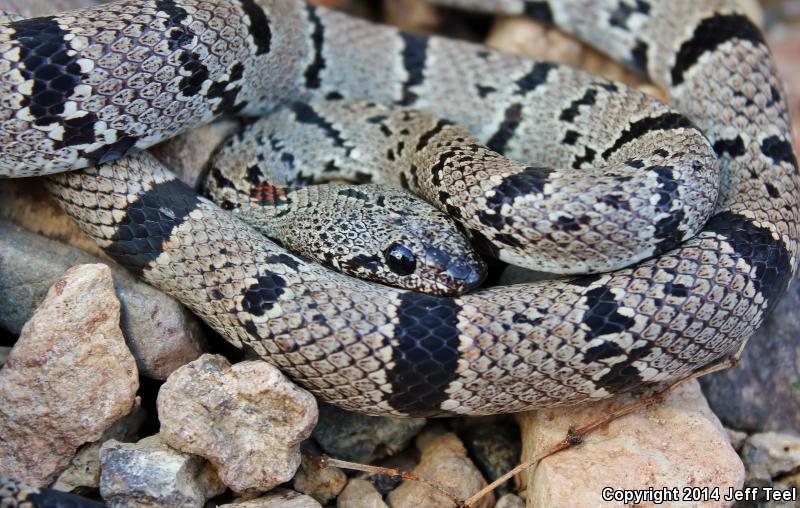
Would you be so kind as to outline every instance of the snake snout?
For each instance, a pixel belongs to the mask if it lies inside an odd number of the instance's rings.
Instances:
[[[458,264],[448,267],[446,275],[452,279],[461,283],[465,288],[474,289],[482,283],[486,275],[485,267],[481,265]]]

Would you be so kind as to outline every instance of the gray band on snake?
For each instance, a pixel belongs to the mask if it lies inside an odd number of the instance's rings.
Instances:
[[[441,38],[412,35],[291,0],[129,0],[69,14],[11,22],[0,27],[0,173],[9,176],[39,175],[100,164],[94,168],[52,177],[51,186],[67,210],[112,256],[146,280],[182,301],[234,344],[249,347],[324,400],[349,409],[378,414],[444,415],[508,412],[602,398],[644,384],[675,380],[733,352],[750,336],[784,292],[797,265],[798,177],[783,93],[761,32],[729,2],[706,0],[668,2],[620,1],[507,2],[507,7],[545,19],[575,33],[643,71],[670,93],[672,105],[706,135],[721,162],[722,184],[714,215],[691,240],[674,222],[660,225],[656,236],[663,239],[661,254],[626,269],[564,280],[486,289],[457,298],[431,296],[383,287],[336,274],[286,253],[183,185],[146,153],[104,164],[224,113],[262,114],[287,101],[343,97],[410,106],[459,123],[492,148],[520,160],[535,160],[539,152],[551,168],[568,159],[574,167],[601,166],[639,143],[659,143],[689,126],[684,117],[632,90],[572,70]],[[335,140],[337,127],[311,117]]]

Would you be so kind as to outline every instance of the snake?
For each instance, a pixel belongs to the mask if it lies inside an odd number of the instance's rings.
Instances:
[[[645,0],[446,0],[439,3],[530,16],[572,33],[642,73],[668,93],[671,108],[626,87],[561,66],[494,51],[478,44],[408,33],[293,0],[123,0],[99,7],[28,19],[17,18],[0,25],[0,176],[13,177],[49,175],[47,184],[64,208],[117,262],[188,306],[226,339],[277,366],[319,398],[344,408],[374,414],[433,416],[502,413],[598,400],[639,387],[675,381],[740,350],[784,293],[797,267],[798,174],[784,92],[761,31],[734,3],[723,0],[656,2]],[[304,134],[332,147],[324,162],[391,160],[388,151],[371,151],[366,160],[349,141],[363,130],[328,112],[350,99],[386,105],[390,111],[364,118],[368,129],[384,127],[396,159],[400,141],[431,164],[416,176],[407,160],[395,177],[434,195],[433,203],[463,219],[469,234],[506,259],[519,259],[518,233],[508,230],[518,218],[512,205],[534,194],[547,199],[568,187],[579,205],[557,205],[553,223],[538,231],[545,254],[531,265],[559,265],[567,273],[577,264],[591,265],[587,273],[532,283],[486,288],[459,296],[440,296],[384,286],[338,274],[286,251],[181,182],[144,149],[187,129],[226,114],[261,116],[289,103],[317,104],[291,122],[313,127]],[[623,256],[607,255],[608,267],[552,254],[568,230],[586,235],[578,243],[589,247],[622,231],[589,212],[636,212],[648,205],[656,223],[638,227],[650,235],[630,267],[619,267]],[[532,164],[489,175],[472,155],[500,153]],[[694,172],[711,204],[686,213],[692,190],[678,191],[674,182]],[[390,110],[396,106],[430,113],[405,134]],[[19,487],[6,497],[35,505],[36,490]],[[608,181],[581,189],[572,174],[585,173]],[[309,143],[298,142],[293,156],[313,161]],[[638,177],[651,181],[650,191],[630,183]],[[716,161],[708,164],[704,143],[713,150]],[[477,139],[455,133],[453,121]],[[628,174],[603,174],[612,165]]]
[[[734,353],[754,332],[785,291],[797,266],[798,176],[784,92],[760,29],[733,3],[720,0],[657,2],[644,0],[455,2],[528,15],[569,31],[643,73],[668,92],[671,108],[625,86],[561,66],[494,51],[480,45],[433,36],[407,33],[294,0],[122,0],[94,8],[7,22],[0,26],[0,175],[11,177],[48,175],[48,185],[68,214],[118,262],[149,283],[180,300],[229,341],[274,364],[321,399],[350,410],[374,414],[433,416],[502,413],[598,400],[639,387],[674,381]],[[439,200],[446,209],[460,199],[459,189],[489,187],[480,198],[487,208],[472,215],[501,235],[516,216],[509,203],[536,194],[558,193],[562,163],[578,170],[610,166],[659,166],[648,202],[664,201],[657,213],[678,210],[685,198],[669,190],[679,169],[663,161],[668,157],[705,157],[675,143],[697,127],[715,154],[721,182],[708,219],[689,232],[700,219],[667,219],[645,227],[656,240],[632,266],[545,281],[482,289],[459,296],[436,296],[384,286],[341,275],[289,253],[180,182],[144,149],[155,143],[226,113],[260,117],[287,103],[348,99],[408,107],[445,119],[424,132],[407,133],[407,148],[423,153],[431,142],[438,166],[450,168]],[[450,122],[458,123],[493,151],[534,163],[519,176],[467,174],[465,149],[440,149]],[[584,188],[575,207],[561,210],[564,224],[601,241],[619,231],[612,223],[598,227],[585,207],[598,203],[623,208],[624,181]],[[349,147],[343,128],[319,114],[304,117],[335,144]],[[560,244],[565,226],[542,239],[543,244]],[[715,170],[690,164],[680,172]],[[650,146],[647,162],[633,155]]]

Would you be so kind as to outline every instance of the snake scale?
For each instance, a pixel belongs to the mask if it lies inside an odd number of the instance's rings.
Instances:
[[[762,33],[733,4],[722,0],[484,1],[448,3],[527,14],[570,31],[637,69],[668,91],[676,112],[628,88],[560,66],[491,51],[482,46],[431,36],[413,35],[293,0],[125,0],[90,9],[8,22],[0,26],[0,175],[13,177],[51,174],[49,185],[66,210],[115,259],[148,282],[180,300],[236,346],[247,347],[324,400],[348,409],[375,414],[416,415],[481,414],[516,411],[603,398],[641,385],[676,380],[735,351],[752,334],[787,288],[797,264],[798,177],[785,99]],[[262,115],[289,101],[349,98],[413,107],[461,124],[491,148],[550,167],[565,163],[576,168],[641,162],[628,156],[631,145],[665,147],[693,124],[700,129],[719,158],[722,182],[712,215],[693,237],[675,220],[653,227],[660,246],[632,267],[552,281],[483,289],[460,297],[442,297],[389,288],[340,275],[287,253],[181,183],[142,148],[223,114]],[[509,177],[493,181],[489,195],[517,196],[535,190],[529,180]],[[335,123],[314,115],[305,119],[337,143],[346,143]],[[464,164],[461,151],[438,160],[444,167]],[[419,150],[437,133],[416,132]]]

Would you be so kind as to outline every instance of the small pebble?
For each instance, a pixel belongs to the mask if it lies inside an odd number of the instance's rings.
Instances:
[[[352,478],[337,499],[337,508],[388,508],[388,505],[384,502],[382,497],[370,481],[358,478]]]
[[[146,438],[136,443],[123,443],[113,440],[104,443],[100,451],[101,468],[100,489],[101,496],[111,508],[170,507],[201,508],[206,500],[225,491],[225,487],[218,477],[213,467],[205,460],[198,456],[180,452],[164,444],[158,435]]]
[[[765,432],[752,435],[745,440],[741,453],[747,472],[747,484],[753,486],[765,486],[772,483],[772,479],[794,471],[800,467],[800,437],[792,434],[773,432]]]
[[[494,508],[525,508],[525,500],[518,496],[514,494],[509,493],[502,496],[496,503]]]
[[[421,453],[420,464],[413,470],[417,475],[431,482],[444,486],[457,499],[465,499],[476,493],[487,484],[477,467],[467,456],[466,449],[455,433],[450,432],[442,433],[436,430],[427,430],[417,437],[416,444]],[[455,502],[439,491],[421,482],[407,480],[388,495],[388,504],[393,508],[439,508],[456,507]],[[479,508],[488,508],[494,505],[495,497],[490,493],[475,506]]]
[[[25,482],[39,486],[50,484],[56,475],[66,468],[79,446],[99,439],[104,431],[116,421],[130,412],[138,389],[138,374],[134,359],[126,345],[119,326],[120,304],[115,295],[110,270],[105,264],[78,265],[66,271],[48,291],[44,300],[24,327],[0,374],[0,433],[3,445],[0,449],[0,471]]]
[[[319,423],[314,430],[313,436],[322,449],[328,454],[339,459],[364,463],[369,463],[384,456],[393,454],[405,448],[422,428],[427,420],[420,418],[403,418],[370,416],[343,410],[331,405],[322,403],[319,407],[320,414]]]
[[[294,477],[293,482],[294,489],[315,499],[320,503],[324,505],[337,496],[344,489],[347,482],[347,476],[341,469],[331,466],[320,468],[317,463],[304,453],[301,458],[301,464]]]
[[[176,370],[161,387],[158,397],[158,412],[163,442],[181,451],[196,454],[206,458],[216,467],[223,482],[236,492],[264,492],[291,479],[300,465],[299,443],[310,436],[318,416],[315,398],[311,394],[290,382],[278,369],[264,361],[246,361],[232,366],[224,357],[217,355],[204,355],[198,359]]]
[[[218,506],[220,508],[321,508],[320,504],[310,496],[283,488],[278,488],[269,492],[267,495],[253,499],[243,499],[232,503]]]

